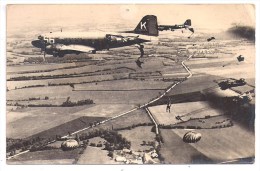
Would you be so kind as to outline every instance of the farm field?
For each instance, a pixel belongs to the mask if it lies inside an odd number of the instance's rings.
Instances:
[[[213,81],[215,80],[219,78],[220,77],[204,74],[203,74],[199,72],[194,72],[192,69],[192,73],[194,73],[192,77],[185,81],[180,84],[177,85],[173,90],[168,93],[167,92],[167,96],[170,96],[175,95],[195,92],[202,91],[209,88],[215,87],[218,85]],[[197,86],[194,86],[195,85]]]
[[[101,91],[72,91],[72,88],[69,86],[62,86],[62,88],[58,86],[52,86],[50,87],[42,87],[32,88],[20,89],[13,91],[9,91],[7,95],[9,100],[15,101],[16,100],[23,100],[31,98],[39,98],[39,97],[43,99],[47,96],[50,100],[57,100],[61,99],[65,102],[68,97],[70,97],[71,101],[76,101],[80,100],[91,99],[96,104],[112,104],[110,103],[119,104],[142,104],[147,101],[156,96],[160,95],[160,93],[164,92],[164,89],[153,90],[153,89],[149,90],[149,89],[129,91],[105,91],[99,90]],[[110,99],[107,98],[110,97],[114,97]],[[48,103],[48,100],[45,102]]]
[[[90,130],[83,131],[83,133],[86,132],[92,131],[96,129],[102,129],[106,130],[106,129],[110,130],[111,129],[115,130],[119,130],[127,128],[131,128],[133,126],[143,124],[153,124],[150,118],[144,109],[140,109],[135,111],[134,111],[128,114],[112,120],[110,120],[93,128],[88,129]]]
[[[161,134],[163,138],[164,143],[161,145],[161,149],[160,151],[163,157],[166,164],[189,164],[208,163],[212,163],[212,161],[203,154],[189,144],[183,142],[182,137],[176,134],[171,130],[167,129],[161,129]]]
[[[238,124],[239,123],[234,123],[234,126],[226,128],[216,129],[202,129],[196,131],[202,134],[202,138],[198,143],[190,144],[193,148],[197,150],[204,155],[209,158],[215,163],[229,161],[244,158],[255,157],[255,140],[253,132],[249,132]],[[176,130],[171,130],[182,139],[183,135],[188,131],[184,130],[180,130],[174,129]]]
[[[223,115],[218,115],[220,116],[216,116],[205,119],[195,119],[189,120],[185,122],[178,123],[177,126],[183,126],[185,128],[192,128],[207,129],[223,127],[227,127],[232,126],[233,122],[230,118],[229,116]]]
[[[35,138],[39,137],[47,139],[49,138],[53,140],[56,139],[56,136],[65,136],[78,130],[83,129],[90,126],[91,124],[103,121],[104,120],[108,118],[102,117],[84,117],[84,116],[78,118],[51,128],[38,133],[34,134],[28,138]]]
[[[137,90],[139,89],[144,91],[146,90],[153,89],[157,89],[162,90],[168,87],[170,84],[169,82],[165,82],[148,80],[139,81],[132,79],[127,79],[123,80],[119,80],[111,81],[99,82],[98,84],[94,83],[80,84],[75,85],[75,91],[88,91],[88,90],[92,91],[96,90],[105,91],[110,91],[131,90]]]
[[[152,146],[146,145],[142,145],[144,140],[147,144],[148,140],[150,142],[154,142],[155,140],[155,133],[151,132],[152,126],[139,126],[141,127],[137,127],[130,130],[124,130],[118,131],[121,135],[131,142],[131,150],[136,151],[143,151],[148,150],[153,147]]]
[[[190,120],[191,116],[193,118],[203,118],[208,115],[213,116],[215,116],[223,114],[221,110],[219,109],[214,109],[210,106],[208,102],[204,101],[198,101],[198,102],[178,103],[172,104],[171,108],[171,112],[166,112],[166,105],[161,105],[150,107],[149,108],[150,111],[153,115],[159,124],[163,124],[167,125],[179,123],[185,121]],[[176,116],[180,116],[182,120],[180,120],[176,119]]]
[[[31,152],[25,153],[21,155],[11,159],[6,162],[9,164],[34,164],[35,162],[39,162],[39,164],[73,164],[73,163],[78,156],[81,149],[80,148],[69,151],[63,151],[60,149],[50,150]]]
[[[94,147],[88,146],[84,151],[84,152],[80,157],[76,164],[101,164],[99,163],[106,164],[121,164],[117,162],[116,162],[108,156],[107,157],[108,151],[102,149],[98,147]]]
[[[76,131],[77,129],[81,129],[90,125],[87,124],[92,121],[96,121],[95,118],[100,121],[105,120],[105,118],[112,117],[130,109],[134,107],[130,105],[123,105],[117,104],[119,105],[96,105],[73,107],[47,107],[49,108],[40,107],[21,109],[15,112],[11,112],[7,113],[8,118],[7,123],[7,137],[14,138],[25,138],[32,135],[37,134],[43,131],[51,129],[50,132],[54,137],[58,132],[52,130],[51,128],[57,127],[62,124],[61,128],[65,127],[65,130],[61,129],[63,135],[68,133],[66,130],[72,129]],[[79,124],[76,124],[73,128],[73,123],[70,127],[66,128],[66,124],[63,123],[68,123],[71,121],[78,119],[82,117],[90,118],[86,124],[81,125],[83,122],[75,122]],[[37,126],[41,124],[41,127]],[[33,122],[35,124],[30,124]],[[15,117],[18,115],[18,118]]]

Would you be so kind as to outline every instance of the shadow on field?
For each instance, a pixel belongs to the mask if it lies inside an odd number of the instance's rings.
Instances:
[[[193,155],[191,156],[192,164],[213,164],[214,162],[209,158],[204,155]]]
[[[255,105],[249,103],[241,104],[234,101],[234,97],[221,97],[211,94],[203,94],[202,92],[199,91],[195,92],[169,96],[165,96],[161,99],[150,105],[151,106],[162,105],[166,105],[170,99],[171,103],[183,103],[201,101],[208,101],[210,106],[213,108],[218,108],[223,110],[225,114],[245,128],[253,132],[254,132],[255,114]]]
[[[235,121],[248,130],[254,132],[255,116],[255,104],[247,103],[242,104],[235,101],[234,100],[235,97],[221,97],[213,95],[209,95],[208,94],[207,99],[213,107],[218,108],[220,108],[224,110],[226,115],[227,115],[232,118],[231,119]]]

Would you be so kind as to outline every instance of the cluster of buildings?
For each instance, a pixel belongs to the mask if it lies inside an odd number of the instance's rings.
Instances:
[[[122,149],[124,150],[119,150],[115,151],[113,155],[113,159],[117,162],[128,164],[154,164],[159,163],[158,155],[156,151],[154,150],[152,150],[148,152],[138,152],[127,149]]]

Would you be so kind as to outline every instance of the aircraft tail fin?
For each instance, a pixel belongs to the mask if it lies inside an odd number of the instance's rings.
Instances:
[[[148,35],[153,36],[157,36],[159,35],[158,28],[157,17],[153,15],[147,15],[143,17],[134,30],[134,33]]]
[[[184,23],[184,26],[191,26],[191,19],[187,19]]]

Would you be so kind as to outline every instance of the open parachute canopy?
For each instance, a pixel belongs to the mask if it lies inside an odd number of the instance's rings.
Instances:
[[[194,143],[198,142],[201,138],[201,134],[194,131],[190,131],[186,133],[183,137],[183,141],[186,143]]]
[[[62,150],[69,150],[77,148],[79,145],[79,144],[76,140],[72,139],[71,139],[64,141],[61,145]]]

